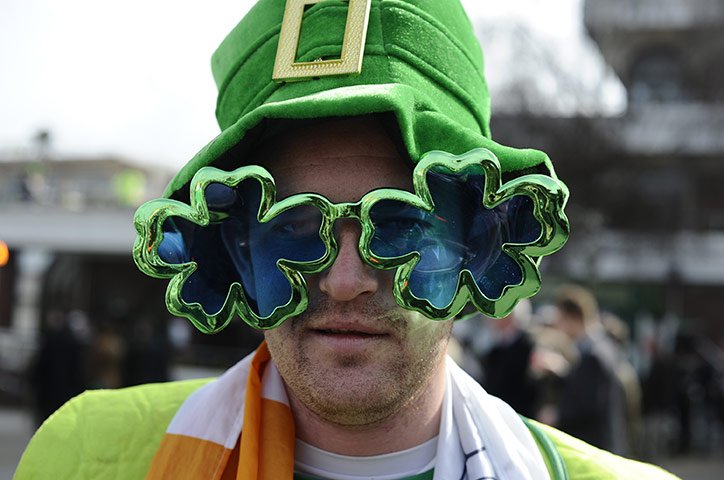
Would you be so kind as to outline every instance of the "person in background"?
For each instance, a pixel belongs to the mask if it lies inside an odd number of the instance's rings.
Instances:
[[[643,452],[641,438],[643,428],[642,411],[642,394],[641,381],[638,374],[629,359],[630,339],[630,330],[627,324],[616,315],[610,312],[601,312],[601,323],[608,335],[613,341],[617,348],[618,355],[615,372],[618,379],[624,390],[626,402],[626,422],[628,435],[627,442],[629,452],[637,458],[642,458]]]
[[[564,379],[555,417],[552,421],[557,427],[598,447],[622,454],[628,452],[627,439],[627,407],[624,389],[616,374],[620,354],[617,347],[607,335],[601,323],[596,299],[589,291],[579,286],[570,285],[560,288],[556,298],[558,314],[555,326],[574,341],[580,354],[579,360],[570,370]]]
[[[38,425],[68,400],[83,391],[85,386],[85,377],[83,369],[84,344],[75,334],[69,324],[67,312],[58,310],[48,312],[45,328],[38,353],[33,364],[31,376],[35,397],[35,417]]]
[[[500,319],[490,318],[490,322],[494,327],[496,341],[492,348],[486,354],[483,362],[485,374],[483,386],[489,393],[503,399],[519,413],[528,417],[533,418],[538,407],[539,398],[536,380],[531,369],[531,356],[534,350],[534,342],[527,330],[531,325],[532,307],[529,299],[522,299],[509,315]]]

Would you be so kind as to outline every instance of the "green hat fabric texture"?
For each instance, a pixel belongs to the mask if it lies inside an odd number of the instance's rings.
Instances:
[[[212,70],[219,90],[216,116],[222,132],[187,163],[168,185],[163,196],[181,196],[195,172],[201,167],[213,164],[233,148],[244,142],[246,133],[267,119],[303,119],[374,114],[388,112],[394,114],[404,143],[411,160],[416,163],[428,151],[440,150],[457,155],[478,148],[487,148],[496,155],[506,176],[540,172],[556,179],[551,162],[545,153],[531,149],[515,149],[492,142],[490,131],[490,98],[484,76],[483,55],[470,22],[459,0],[372,0],[361,72],[356,75],[322,77],[293,82],[276,82],[272,77],[286,0],[260,0],[224,40],[212,57]],[[309,62],[316,59],[340,57],[347,17],[348,2],[341,0],[327,0],[311,6],[305,10],[296,61]],[[235,167],[255,163],[254,158],[234,158]]]

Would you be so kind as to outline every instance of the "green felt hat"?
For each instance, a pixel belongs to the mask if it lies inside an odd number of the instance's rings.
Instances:
[[[360,74],[320,76],[314,66],[324,64],[326,59],[341,57],[345,33],[357,25],[348,24],[348,10],[366,0],[323,0],[289,0],[301,10],[307,4],[301,25],[291,26],[301,32],[293,61],[310,65],[311,76],[300,81],[281,81],[272,79],[286,5],[286,0],[259,0],[222,43],[212,57],[212,70],[219,90],[216,113],[222,132],[188,162],[169,184],[164,195],[189,198],[185,188],[198,168],[228,162],[229,151],[252,141],[260,128],[271,119],[302,119],[361,115],[388,112],[394,115],[410,159],[415,163],[428,151],[439,150],[458,155],[479,147],[490,149],[498,158],[504,175],[511,176],[527,173],[540,173],[556,177],[547,154],[536,150],[505,147],[492,141],[489,128],[490,99],[484,76],[482,53],[470,22],[458,0],[371,0]],[[254,159],[235,154],[233,167],[255,163]],[[282,42],[282,49],[294,48]]]

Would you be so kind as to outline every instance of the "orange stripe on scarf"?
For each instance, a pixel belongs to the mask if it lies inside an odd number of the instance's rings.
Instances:
[[[229,377],[227,372],[225,382],[246,382],[243,417],[242,433],[234,448],[227,448],[221,443],[194,436],[193,429],[184,427],[175,433],[166,432],[154,457],[146,479],[204,479],[218,480],[233,478],[239,480],[289,480],[293,479],[295,429],[290,407],[281,401],[263,398],[263,375],[270,361],[270,353],[264,341],[256,351],[249,365],[248,376],[245,380],[242,373],[237,377]],[[211,413],[226,401],[227,409],[229,400],[209,396],[207,391],[207,397],[193,408],[202,408],[201,418],[207,418],[205,413]],[[198,411],[192,409],[184,415],[199,415]]]
[[[262,377],[264,369],[271,358],[266,342],[262,342],[253,358],[248,378],[245,397],[244,420],[240,444],[239,461],[236,480],[279,479],[292,479],[294,466],[294,423],[290,408],[285,404],[272,400],[262,398]]]
[[[219,478],[221,474],[219,466],[224,463],[232,451],[221,445],[210,441],[192,437],[166,433],[163,438],[156,455],[146,476],[147,479],[212,479]],[[208,459],[222,459],[222,461],[209,462]]]

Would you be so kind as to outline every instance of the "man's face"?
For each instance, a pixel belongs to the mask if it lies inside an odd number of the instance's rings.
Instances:
[[[343,219],[336,222],[335,231],[339,252],[334,264],[327,271],[307,277],[310,294],[310,305],[304,313],[265,333],[270,351],[291,396],[324,420],[343,425],[370,425],[385,419],[400,409],[423,389],[443,360],[453,321],[431,321],[421,314],[403,309],[396,304],[392,292],[394,271],[375,270],[360,259],[358,247],[360,228],[358,220]],[[411,170],[399,156],[393,143],[379,124],[371,118],[350,118],[306,127],[281,136],[270,143],[264,163],[276,180],[279,198],[302,192],[317,192],[336,203],[358,201],[366,192],[386,186],[412,191]]]

